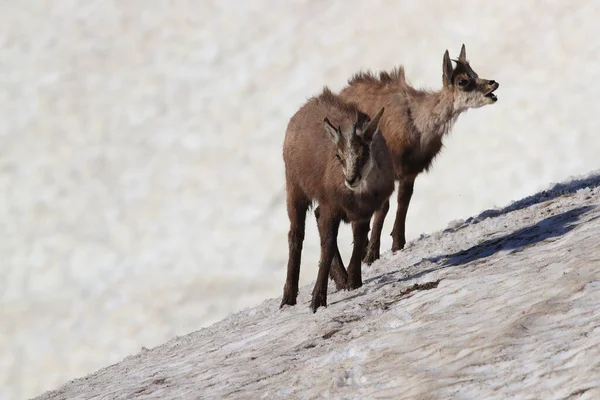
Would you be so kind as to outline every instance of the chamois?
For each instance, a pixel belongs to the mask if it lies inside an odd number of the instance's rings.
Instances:
[[[416,178],[421,172],[429,170],[433,160],[442,148],[442,137],[450,131],[458,116],[468,109],[495,103],[498,99],[493,92],[500,86],[496,81],[480,78],[467,61],[465,45],[463,44],[454,68],[447,49],[443,57],[443,88],[436,92],[415,89],[406,82],[403,66],[399,67],[390,72],[380,72],[379,77],[370,72],[359,72],[350,78],[347,86],[338,94],[346,101],[355,102],[359,108],[369,115],[373,115],[379,107],[385,106],[386,112],[381,121],[382,132],[393,160],[395,179],[399,181],[397,214],[391,235],[393,240],[392,251],[396,252],[405,246],[405,221]],[[389,200],[375,213],[371,236],[364,258],[365,263],[370,264],[379,258],[381,230],[389,207]]]
[[[394,189],[394,181],[392,161],[385,142],[379,131],[379,122],[384,110],[383,106],[371,119],[354,104],[343,101],[326,87],[320,95],[310,98],[294,115],[288,123],[283,146],[283,158],[285,166],[287,205],[290,227],[288,236],[289,256],[281,306],[296,304],[303,242],[304,238],[306,213],[314,201],[319,204],[315,211],[320,238],[321,250],[317,280],[312,293],[311,309],[314,313],[321,306],[327,307],[327,284],[330,271],[338,287],[343,286],[350,291],[362,286],[361,264],[367,242],[370,220],[374,212],[388,200]],[[352,223],[354,242],[352,255],[346,272],[340,259],[337,244],[338,229],[341,221]],[[335,271],[331,271],[334,255],[341,262],[334,264]]]

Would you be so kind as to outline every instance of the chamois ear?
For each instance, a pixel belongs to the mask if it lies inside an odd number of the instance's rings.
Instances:
[[[466,55],[466,49],[464,44],[463,42],[461,49],[460,56],[459,54],[458,60],[463,62],[467,62]]]
[[[363,131],[361,136],[365,141],[370,142],[373,138],[376,133],[379,129],[379,125],[381,117],[385,109],[386,108],[382,106],[374,117]]]
[[[453,72],[453,67],[450,58],[448,50],[446,50],[444,54],[443,61],[443,85],[447,87],[451,85],[452,74]]]
[[[338,144],[341,138],[340,137],[340,130],[335,128],[331,123],[327,117],[325,117],[324,120],[324,128],[331,140],[336,144]]]

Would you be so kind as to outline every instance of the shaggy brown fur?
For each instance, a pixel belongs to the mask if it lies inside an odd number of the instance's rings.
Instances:
[[[393,160],[395,177],[399,182],[397,215],[392,233],[393,242],[392,251],[401,250],[405,244],[405,221],[416,178],[421,172],[429,170],[433,160],[442,148],[442,137],[448,133],[460,114],[470,108],[476,108],[496,102],[497,98],[493,93],[499,86],[495,81],[479,78],[466,59],[466,52],[464,43],[454,69],[447,50],[443,58],[443,88],[437,92],[415,89],[406,81],[403,67],[399,67],[390,72],[381,72],[378,77],[371,72],[359,72],[348,81],[348,85],[340,93],[340,97],[348,101],[356,102],[362,110],[372,116],[382,105],[387,110],[381,121],[381,128]],[[375,214],[372,233],[364,261],[368,264],[379,258],[381,230],[390,204],[386,202]]]
[[[345,102],[325,88],[319,96],[311,98],[291,119],[288,125],[283,147],[283,157],[285,165],[288,215],[290,220],[288,269],[281,305],[296,305],[302,246],[304,237],[306,213],[312,202],[318,202],[319,206],[315,211],[321,242],[321,253],[318,276],[312,295],[311,307],[314,313],[319,306],[326,306],[328,275],[332,275],[338,288],[356,289],[362,285],[361,263],[366,245],[370,219],[375,211],[388,201],[394,189],[393,166],[385,141],[377,128],[384,108],[376,112],[372,120],[354,104]],[[341,221],[352,222],[355,244],[347,272],[342,265],[337,245],[337,233]],[[332,267],[334,256],[336,260]]]

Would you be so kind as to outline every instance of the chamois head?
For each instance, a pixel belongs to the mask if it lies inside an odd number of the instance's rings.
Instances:
[[[324,120],[324,128],[327,133],[336,146],[336,157],[342,166],[346,187],[353,191],[358,191],[366,185],[361,185],[373,167],[374,161],[371,156],[370,148],[374,137],[379,131],[379,124],[381,116],[384,111],[384,107],[381,108],[373,119],[357,117],[357,121],[344,132],[341,126],[334,127],[326,116]]]
[[[493,80],[479,78],[478,74],[472,69],[466,58],[466,51],[465,46],[463,43],[458,59],[452,60],[457,64],[454,69],[447,49],[443,58],[443,82],[445,90],[453,91],[455,109],[460,110],[464,110],[470,108],[477,108],[497,102],[497,96],[493,93],[500,85]]]

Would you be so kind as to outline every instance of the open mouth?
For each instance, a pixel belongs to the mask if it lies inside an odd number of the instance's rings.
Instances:
[[[498,99],[496,95],[493,92],[497,90],[499,86],[500,85],[496,84],[495,87],[485,94],[484,97],[491,99],[495,103]]]
[[[493,89],[484,95],[484,97],[488,98],[495,102],[499,99],[497,97],[493,92],[497,89]]]

